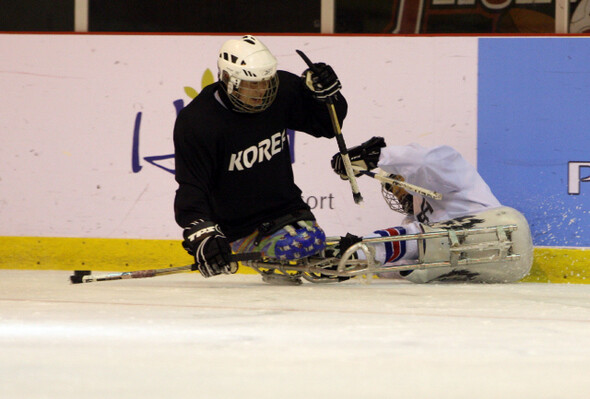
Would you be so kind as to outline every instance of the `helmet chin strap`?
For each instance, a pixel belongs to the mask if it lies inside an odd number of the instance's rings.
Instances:
[[[229,110],[235,110],[233,105],[229,98],[229,97],[226,91],[225,86],[223,83],[219,82],[220,84],[218,88],[215,93],[215,96],[219,103],[220,102],[223,107]]]
[[[233,77],[231,77],[228,79],[227,86],[227,94],[230,95],[235,91],[237,91],[240,85],[241,80],[237,78]]]

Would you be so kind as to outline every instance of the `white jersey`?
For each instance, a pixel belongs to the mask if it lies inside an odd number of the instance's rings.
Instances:
[[[414,197],[414,215],[418,221],[426,224],[455,218],[502,206],[475,168],[470,164],[453,148],[445,145],[428,148],[413,143],[405,146],[389,146],[382,148],[378,167],[387,172],[403,176],[406,182],[442,193],[443,200],[427,199],[411,191]]]

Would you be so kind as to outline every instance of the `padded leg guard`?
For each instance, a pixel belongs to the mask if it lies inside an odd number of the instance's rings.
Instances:
[[[324,232],[315,221],[303,220],[286,225],[269,236],[259,237],[259,233],[255,232],[249,236],[239,240],[235,241],[231,244],[233,251],[237,253],[246,252],[261,252],[264,257],[288,261],[295,260],[315,255],[325,248],[325,243],[326,237]]]
[[[424,226],[425,232],[443,229],[453,231],[472,228],[508,225],[517,225],[517,230],[507,233],[502,230],[484,234],[469,234],[458,242],[454,243],[447,237],[423,240],[419,240],[420,260],[425,263],[432,263],[448,261],[452,264],[460,259],[467,260],[483,259],[483,262],[460,266],[428,268],[420,270],[414,270],[405,278],[416,283],[425,283],[433,281],[464,281],[486,283],[503,283],[519,281],[529,273],[533,260],[533,246],[529,226],[523,215],[514,209],[507,207],[500,207],[476,214],[438,223],[430,226]],[[509,260],[508,255],[520,255],[516,260]],[[484,261],[489,258],[489,262]]]
[[[326,237],[324,231],[318,226],[316,222],[308,221],[300,221],[294,226],[288,225],[283,228],[286,232],[275,244],[275,257],[281,260],[295,260],[311,256],[316,254],[325,248],[325,243]]]

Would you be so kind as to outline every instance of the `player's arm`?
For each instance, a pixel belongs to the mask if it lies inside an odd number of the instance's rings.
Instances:
[[[233,273],[237,272],[237,264],[231,261],[231,248],[229,242],[215,221],[209,204],[210,188],[216,160],[211,154],[215,154],[211,147],[211,142],[207,143],[198,140],[199,135],[189,134],[181,117],[177,119],[174,134],[176,174],[175,178],[179,185],[175,198],[174,206],[176,222],[183,228],[183,246],[190,255],[194,256],[195,266],[205,278],[216,275]]]
[[[216,164],[214,143],[201,139],[208,136],[195,130],[199,128],[194,125],[182,111],[175,123],[174,132],[175,166],[175,179],[179,185],[175,196],[174,209],[176,221],[181,227],[185,227],[195,220],[211,220],[213,214],[209,200],[211,196],[210,192],[213,175]]]

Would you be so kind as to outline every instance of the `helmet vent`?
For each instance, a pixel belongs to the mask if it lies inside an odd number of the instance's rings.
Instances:
[[[250,44],[254,45],[256,44],[254,40],[251,39],[247,36],[246,36],[242,39],[244,39],[244,41]]]
[[[222,53],[224,54],[220,54],[220,57],[229,62],[231,57],[231,62],[234,64],[236,64],[238,60],[238,57],[232,54],[233,55],[230,55],[226,52]],[[245,65],[245,63],[246,62],[242,61],[241,65]]]

